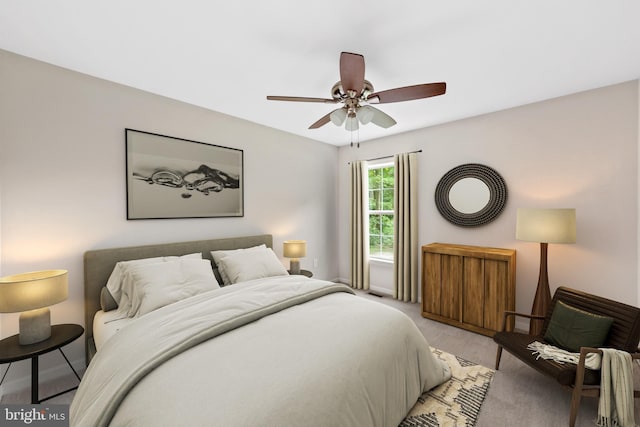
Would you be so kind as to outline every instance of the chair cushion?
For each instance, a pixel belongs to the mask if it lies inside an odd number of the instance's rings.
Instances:
[[[561,301],[557,301],[550,318],[549,323],[544,335],[544,340],[549,343],[572,352],[579,352],[581,347],[600,347],[605,341],[613,322],[613,318],[592,313],[576,308]]]
[[[534,356],[532,351],[526,347],[537,339],[535,337],[527,334],[516,332],[497,332],[493,338],[496,343],[530,366],[542,373],[550,376],[562,385],[569,386],[574,384],[576,375],[577,365],[568,363],[562,364],[551,360],[539,359]],[[600,371],[585,369],[584,385],[596,385],[600,383]]]

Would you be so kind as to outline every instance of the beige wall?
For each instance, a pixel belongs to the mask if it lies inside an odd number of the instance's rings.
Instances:
[[[442,242],[512,248],[517,249],[517,310],[530,312],[538,276],[539,260],[539,245],[515,240],[515,212],[518,207],[575,207],[577,211],[577,243],[570,245],[549,245],[549,274],[552,291],[559,285],[566,285],[634,304],[638,301],[637,263],[638,135],[638,80],[626,83],[445,124],[361,144],[360,149],[341,146],[339,156],[339,275],[344,280],[349,277],[348,254],[348,161],[373,158],[405,151],[423,150],[418,156],[420,193],[419,210],[419,243]],[[439,179],[450,169],[463,163],[481,163],[495,168],[506,181],[509,193],[506,208],[494,222],[477,228],[463,228],[450,224],[439,215],[434,202],[434,192]],[[371,275],[385,274],[385,266],[375,266]]]
[[[193,106],[42,63],[0,50],[0,136],[2,156],[0,160],[0,230],[1,270],[4,275],[40,269],[60,268],[69,270],[69,299],[51,308],[53,323],[83,323],[83,252],[89,249],[265,233],[273,233],[275,252],[282,257],[282,240],[291,238],[308,240],[308,256],[301,260],[302,268],[312,269],[318,278],[334,279],[337,275],[335,247],[336,223],[337,148]],[[126,221],[124,131],[126,127],[244,150],[245,216],[241,218],[150,220]],[[0,332],[1,338],[17,333],[17,314],[3,314]],[[29,379],[27,362],[13,366],[6,383]],[[80,339],[69,347],[70,360],[82,363],[83,346]],[[51,355],[43,358],[41,369],[45,371],[64,362]],[[318,267],[312,265],[317,257]]]

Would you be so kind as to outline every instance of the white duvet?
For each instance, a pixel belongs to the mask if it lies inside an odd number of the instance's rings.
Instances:
[[[451,378],[448,367],[433,356],[425,339],[408,317],[395,309],[353,295],[347,286],[296,276],[285,276],[251,281],[208,292],[162,308],[141,317],[109,339],[91,362],[70,409],[71,426],[397,426],[415,403],[420,394]],[[224,330],[212,338],[207,337],[214,330]],[[184,345],[198,340],[198,346]]]

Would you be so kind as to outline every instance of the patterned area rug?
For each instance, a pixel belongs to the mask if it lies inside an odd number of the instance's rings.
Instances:
[[[475,426],[481,406],[488,391],[494,370],[474,363],[432,347],[432,351],[437,358],[444,361],[450,366],[452,373],[451,379],[421,396],[416,404],[400,425],[400,427],[435,427],[462,426],[471,427]]]

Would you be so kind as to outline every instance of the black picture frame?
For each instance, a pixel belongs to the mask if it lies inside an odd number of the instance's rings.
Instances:
[[[127,220],[148,219],[235,217],[244,217],[243,150],[127,128],[125,128],[127,216]]]

